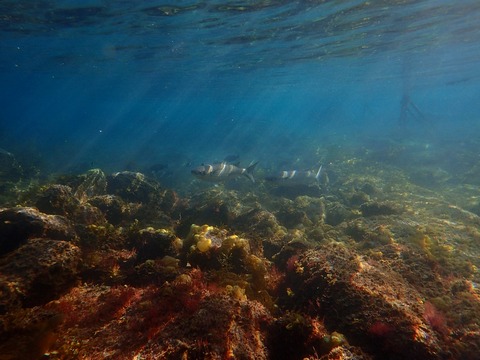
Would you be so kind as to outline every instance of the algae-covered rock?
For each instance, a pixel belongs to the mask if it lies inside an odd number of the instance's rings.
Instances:
[[[328,201],[326,204],[326,209],[325,222],[330,225],[335,226],[345,221],[350,220],[359,216],[359,214],[341,203],[337,201]]]
[[[288,229],[304,226],[305,225],[310,226],[313,224],[309,220],[304,211],[303,211],[297,207],[294,201],[286,198],[280,198],[275,204],[273,213],[278,221],[284,226]]]
[[[258,199],[254,194],[250,193],[243,194],[243,199],[240,192],[229,190],[220,187],[216,187],[195,194],[186,201],[175,200],[181,205],[176,207],[174,214],[175,217],[180,217],[181,219],[176,230],[179,236],[186,236],[190,230],[191,224],[207,224],[220,227],[227,226],[234,228],[235,231],[237,226],[242,227],[242,219],[243,215],[259,209]]]
[[[19,309],[0,317],[0,338],[2,339],[0,343],[0,357],[3,359],[10,359],[14,360],[19,359],[42,359],[53,345],[56,339],[56,331],[63,321],[63,316],[57,312],[36,307],[35,308]]]
[[[304,359],[313,347],[320,348],[322,337],[327,336],[328,332],[319,322],[315,323],[311,317],[297,312],[290,311],[280,316],[273,321],[269,329],[269,343],[271,350],[271,357],[277,359]]]
[[[253,209],[236,217],[232,222],[232,227],[236,230],[244,233],[251,241],[252,249],[255,254],[259,255],[263,255],[267,258],[270,258],[280,250],[285,243],[284,238],[287,233],[285,227],[281,226],[274,214],[265,210],[259,209]]]
[[[208,225],[200,226],[193,224],[191,230],[184,243],[184,256],[191,265],[206,269],[235,268],[239,271],[245,271],[245,263],[250,256],[249,242],[245,239],[241,238],[236,235],[229,235],[227,231]]]
[[[117,225],[124,221],[128,219],[129,211],[128,212],[129,207],[119,196],[111,195],[99,195],[89,199],[88,203],[99,209],[104,215],[107,221],[113,225]]]
[[[124,171],[115,173],[107,177],[107,185],[106,190],[108,194],[118,195],[119,196],[126,201],[143,203],[147,203],[154,198],[155,194],[159,191],[160,185],[156,182],[147,178],[144,174],[136,172]]]
[[[171,230],[163,229],[156,229],[151,227],[139,230],[136,234],[130,234],[131,241],[131,246],[137,250],[137,262],[143,262],[148,259],[153,259],[162,258],[166,256],[171,256],[173,257],[178,255],[183,245],[182,240],[177,237]]]
[[[207,297],[200,302],[196,311],[190,316],[178,317],[161,331],[154,341],[149,342],[140,352],[140,356],[145,356],[162,354],[163,359],[179,359],[184,354],[188,354],[189,357],[199,359],[252,359],[265,360],[270,359],[266,341],[268,333],[268,325],[271,321],[271,317],[264,307],[256,301],[240,300],[227,295],[216,294]]]
[[[326,244],[315,250],[308,251],[299,257],[295,269],[300,267],[302,271],[291,270],[288,274],[294,301],[297,305],[302,303],[306,305],[310,302],[319,302],[315,314],[320,317],[324,317],[326,325],[337,329],[346,335],[348,339],[364,344],[365,348],[382,358],[436,359],[441,358],[442,350],[440,343],[441,335],[424,318],[423,300],[421,294],[407,283],[399,274],[378,263],[370,263],[353,251],[340,244]]]
[[[426,167],[420,167],[414,169],[410,174],[410,181],[416,184],[430,188],[439,186],[448,182],[453,176],[446,171],[437,167],[432,168]]]
[[[238,202],[238,199],[232,195],[232,192],[224,193],[214,189],[195,196],[187,207],[182,212],[181,220],[177,229],[178,234],[181,236],[186,236],[190,230],[191,224],[209,224],[213,226],[224,226],[229,224],[233,217],[233,210]]]
[[[53,184],[42,188],[37,200],[35,204],[38,209],[42,212],[49,214],[61,215],[66,216],[74,213],[75,209],[80,205],[80,201],[75,196],[71,187],[69,186],[57,184]]]
[[[81,202],[85,202],[90,198],[96,196],[104,195],[106,190],[107,184],[107,179],[105,173],[100,169],[91,169],[84,174],[80,176],[80,182],[75,190],[75,195]]]
[[[43,188],[36,202],[36,205],[40,211],[50,214],[54,214],[61,215],[66,217],[75,223],[84,224],[98,224],[106,222],[104,216],[99,209],[86,202],[85,199],[81,200],[74,194],[72,188],[65,185],[53,184]]]
[[[329,332],[318,318],[292,311],[287,311],[272,322],[269,328],[269,335],[268,339],[269,343],[270,355],[272,359],[295,359],[312,360],[316,359],[347,360],[372,360],[371,356],[365,353],[358,347],[350,346],[345,336],[337,331]]]
[[[320,357],[319,360],[371,360],[373,359],[370,355],[363,352],[361,348],[348,345],[342,345],[333,348],[330,352]],[[312,360],[317,359],[317,357],[309,357],[308,360]]]
[[[207,225],[200,226],[192,225],[191,232],[184,242],[182,260],[193,266],[211,272],[212,279],[218,285],[230,287],[230,293],[239,298],[244,297],[257,300],[266,306],[273,307],[273,301],[267,290],[268,284],[268,269],[272,267],[267,260],[251,253],[248,240],[239,236],[230,234],[225,230]]]
[[[85,284],[73,289],[50,307],[60,310],[65,319],[58,330],[58,338],[50,352],[55,359],[71,357],[103,359],[107,355],[116,359],[131,358],[133,353],[139,359],[167,359],[175,360],[184,358],[193,359],[270,359],[266,340],[272,316],[259,302],[236,298],[224,292],[210,291],[199,277],[199,269],[181,275],[162,286],[149,286],[142,288],[135,288],[128,286],[111,287]]]
[[[282,247],[272,258],[277,268],[278,268],[284,271],[288,268],[292,266],[300,254],[313,247],[314,245],[307,240],[306,235],[303,231],[295,230],[290,232],[284,237],[283,241],[284,245]]]
[[[388,215],[397,214],[401,213],[401,209],[396,205],[391,202],[381,202],[372,201],[364,203],[360,206],[360,210],[364,216],[369,216]]]
[[[312,224],[316,224],[323,223],[326,215],[324,199],[320,198],[305,196],[300,196],[295,199],[295,207],[300,210],[305,212],[306,215]]]
[[[324,222],[326,214],[324,202],[321,198],[317,198],[306,196],[298,196],[293,200],[283,199],[277,202],[275,207],[279,209],[275,213],[275,215],[282,225],[288,228],[310,227]]]
[[[299,196],[320,197],[323,191],[321,187],[317,184],[300,184],[302,183],[290,184],[282,183],[280,184],[270,184],[269,192],[275,196],[282,197],[290,199],[294,199]],[[328,182],[328,180],[325,181]]]
[[[373,248],[394,242],[394,236],[390,229],[385,225],[372,220],[369,218],[358,218],[360,219],[353,220],[343,224],[339,227],[348,236],[366,248]]]
[[[133,276],[130,281],[134,284],[142,284],[154,282],[160,279],[164,280],[169,281],[173,280],[182,271],[180,265],[180,259],[167,255],[162,258],[158,258],[154,260],[149,259],[135,266],[134,278]]]
[[[75,283],[81,259],[81,253],[78,247],[68,242],[48,239],[30,239],[21,247],[0,259],[0,272],[2,276],[0,280],[1,293],[3,294],[0,306],[1,312],[20,304],[26,306],[33,306],[45,303],[57,297],[63,292],[69,289]]]
[[[24,243],[30,238],[39,237],[47,237],[51,239],[62,240],[72,240],[76,238],[75,232],[70,222],[64,217],[57,215],[47,215],[40,212],[36,208],[22,207],[15,208],[0,209],[0,255],[4,254],[17,248]]]

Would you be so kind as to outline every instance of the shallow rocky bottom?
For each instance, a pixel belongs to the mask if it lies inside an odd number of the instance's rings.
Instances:
[[[375,359],[477,359],[480,346],[480,226],[478,188],[464,181],[467,174],[458,174],[456,181],[443,173],[419,173],[373,160],[363,157],[342,157],[325,168],[331,182],[296,185],[257,182],[256,186],[240,180],[214,187],[194,182],[181,195],[140,173],[124,172],[107,175],[97,168],[80,175],[64,176],[25,192],[11,192],[0,211],[0,359]]]

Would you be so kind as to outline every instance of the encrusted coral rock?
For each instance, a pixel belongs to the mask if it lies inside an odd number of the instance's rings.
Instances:
[[[74,284],[81,259],[81,253],[78,247],[68,242],[48,239],[32,239],[13,252],[0,259],[0,285],[2,296],[0,303],[0,313],[20,303],[25,306],[32,306],[42,304],[57,297]]]
[[[40,237],[47,237],[51,239],[66,240],[73,240],[76,236],[75,231],[67,219],[58,215],[47,215],[40,212],[36,208],[22,207],[15,208],[0,209],[0,255],[4,254],[17,248],[29,238]]]

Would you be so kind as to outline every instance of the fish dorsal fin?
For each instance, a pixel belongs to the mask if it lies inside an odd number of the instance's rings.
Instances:
[[[316,174],[315,178],[318,182],[320,180],[321,172],[323,164],[322,166],[321,164]]]

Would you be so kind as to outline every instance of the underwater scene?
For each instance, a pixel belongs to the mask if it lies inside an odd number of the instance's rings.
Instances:
[[[480,359],[480,3],[476,0],[330,0],[284,1],[280,0],[144,1],[106,0],[2,0],[0,4],[0,360],[147,359],[289,360]]]

